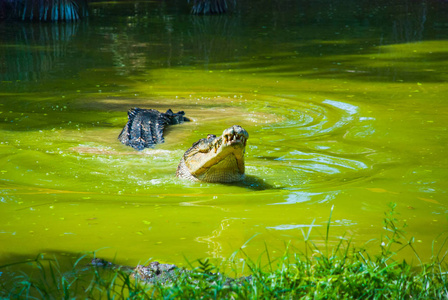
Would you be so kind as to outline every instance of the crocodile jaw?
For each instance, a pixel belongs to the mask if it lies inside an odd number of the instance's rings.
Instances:
[[[178,168],[184,167],[192,177],[188,176],[188,178],[196,181],[217,182],[232,182],[241,180],[244,176],[245,171],[244,158],[244,151],[248,137],[248,133],[240,126],[235,125],[223,131],[222,136],[213,139],[209,138],[203,141],[197,148],[186,152]],[[186,177],[178,174],[179,177]]]
[[[242,143],[235,143],[231,145],[219,147],[215,156],[212,149],[212,155],[207,154],[208,158],[204,163],[193,168],[189,167],[190,173],[201,181],[218,182],[230,182],[240,180],[245,173],[244,156],[244,147]],[[187,166],[192,165],[187,162]]]

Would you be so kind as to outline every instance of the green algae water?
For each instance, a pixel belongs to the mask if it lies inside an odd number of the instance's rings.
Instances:
[[[221,16],[190,16],[186,1],[162,2],[91,2],[91,17],[76,23],[0,23],[0,264],[32,258],[39,253],[69,254],[96,250],[98,256],[131,266],[152,259],[183,265],[185,261],[208,257],[219,260],[227,258],[240,248],[255,260],[266,249],[281,254],[288,242],[299,245],[304,233],[311,232],[311,240],[323,244],[331,211],[329,243],[336,244],[342,238],[379,250],[383,216],[390,202],[394,202],[421,257],[426,261],[442,243],[448,228],[448,161],[447,157],[448,95],[448,3],[441,1],[399,1],[393,5],[385,1],[355,1],[336,4],[331,1],[301,1],[238,3],[230,14]],[[250,134],[246,149],[246,180],[237,184],[192,183],[175,177],[175,170],[183,153],[196,141],[210,133],[218,134],[235,123],[244,127]],[[127,110],[132,107],[181,110],[193,121],[167,129],[164,144],[139,152],[120,144],[117,137],[127,120]]]

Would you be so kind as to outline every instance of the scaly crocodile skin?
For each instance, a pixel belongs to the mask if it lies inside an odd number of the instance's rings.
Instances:
[[[233,182],[243,180],[245,171],[244,156],[246,142],[249,136],[248,132],[238,125],[233,126],[224,130],[222,135],[219,138],[214,135],[209,135],[193,144],[184,154],[177,168],[176,176],[194,181],[215,182]]]

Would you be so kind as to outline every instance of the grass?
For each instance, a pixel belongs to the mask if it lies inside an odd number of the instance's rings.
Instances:
[[[446,258],[448,251],[442,252],[447,243],[446,238],[437,252],[434,248],[434,254],[430,262],[422,263],[413,246],[413,239],[406,239],[404,227],[396,218],[395,205],[391,203],[390,210],[385,214],[384,223],[385,232],[381,237],[380,253],[374,256],[370,255],[365,247],[354,247],[349,240],[343,239],[333,248],[328,247],[331,216],[331,211],[325,238],[326,246],[321,250],[309,238],[311,231],[303,232],[305,251],[299,252],[287,246],[284,255],[279,259],[271,260],[267,245],[265,253],[267,264],[251,260],[242,248],[229,259],[231,263],[238,256],[244,256],[244,268],[248,268],[250,276],[235,279],[223,275],[207,259],[197,261],[190,271],[176,273],[166,280],[155,282],[151,284],[135,279],[133,271],[129,268],[92,266],[85,263],[87,256],[82,256],[72,264],[71,268],[63,272],[57,260],[46,259],[39,255],[35,260],[25,263],[32,268],[26,273],[1,272],[18,265],[0,266],[0,297],[15,299],[179,299],[268,299],[276,298],[325,299],[448,299],[448,278]],[[411,249],[420,263],[417,267],[397,259],[397,254],[406,248]],[[239,273],[235,266],[234,273]]]

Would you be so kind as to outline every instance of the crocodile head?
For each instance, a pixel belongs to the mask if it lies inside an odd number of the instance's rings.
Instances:
[[[191,148],[187,150],[183,156],[177,169],[176,175],[181,178],[189,179],[194,181],[217,182],[235,182],[243,179],[245,171],[244,156],[246,142],[249,136],[246,130],[237,124],[224,130],[222,135],[218,137],[210,134],[205,138],[201,139],[193,144]]]

